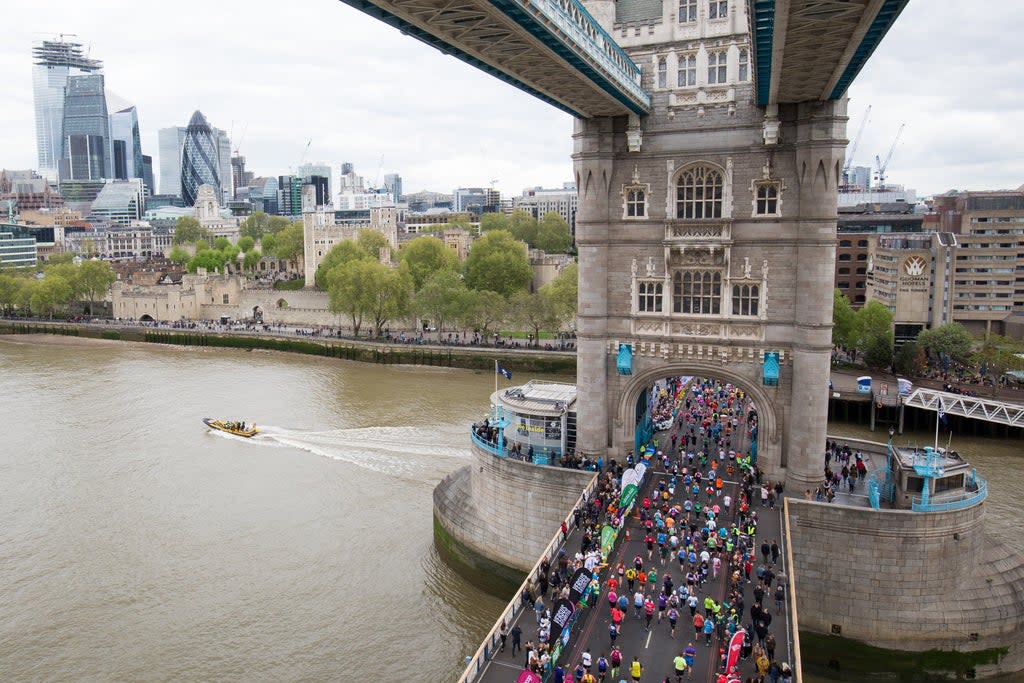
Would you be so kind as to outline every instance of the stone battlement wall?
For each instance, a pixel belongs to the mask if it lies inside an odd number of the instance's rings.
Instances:
[[[535,564],[579,496],[596,475],[590,472],[536,465],[495,456],[472,445],[473,462],[445,478],[434,490],[434,519],[449,537],[472,552],[491,561],[520,572],[526,572]]]
[[[827,634],[839,628],[841,636],[885,648],[908,651],[939,649],[966,652],[1007,647],[1009,652],[982,674],[1019,670],[1024,663],[1024,559],[1008,550],[984,532],[985,503],[957,511],[926,513],[898,510],[879,510],[790,499],[789,506],[801,629]]]

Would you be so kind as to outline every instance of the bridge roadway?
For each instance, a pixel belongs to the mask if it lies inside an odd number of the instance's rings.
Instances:
[[[606,682],[630,681],[628,664],[637,656],[643,668],[642,681],[663,682],[666,677],[675,682],[673,658],[691,642],[697,650],[694,670],[686,680],[702,682],[715,680],[721,669],[719,662],[719,648],[725,649],[728,643],[713,637],[711,647],[705,645],[703,635],[696,637],[689,609],[682,606],[674,639],[671,635],[667,617],[659,622],[656,611],[650,631],[645,628],[643,618],[636,618],[631,604],[621,633],[616,642],[623,654],[623,664],[618,677],[607,676]],[[666,571],[671,574],[675,587],[685,583],[685,573],[671,557],[661,566],[656,548],[652,561],[648,561],[641,523],[637,515],[632,515],[626,524],[631,540],[617,544],[608,567],[601,570],[602,590],[595,607],[583,609],[572,631],[572,637],[558,662],[566,671],[566,682],[580,662],[582,653],[589,648],[593,661],[592,672],[599,681],[596,662],[601,655],[608,656],[611,644],[609,638],[610,614],[607,579],[620,561],[629,566],[634,556],[641,555],[646,566],[655,566],[658,572],[657,590],[647,591],[655,600]],[[476,680],[486,683],[507,683],[515,681],[528,660],[525,650],[513,655],[510,637],[504,651],[497,651]],[[782,501],[773,509],[761,508],[759,499],[753,508],[757,511],[759,520],[754,550],[760,563],[759,547],[762,541],[778,540],[782,553],[772,569],[779,575],[785,568],[786,551],[782,529]],[[769,591],[763,603],[773,616],[769,629],[776,639],[775,659],[792,664],[788,604],[778,614]],[[720,602],[728,591],[728,574],[724,566],[717,579],[711,579],[697,590],[701,603],[708,594]],[[523,609],[514,623],[522,629],[522,646],[537,639],[537,621],[534,609]],[[660,466],[648,472],[640,499],[668,476]],[[562,546],[571,557],[580,547],[581,531],[573,528]],[[754,583],[744,584],[744,628],[749,625]],[[755,664],[749,658],[740,664],[741,681],[755,674]],[[738,499],[738,484],[734,482],[726,484],[726,494]],[[672,501],[681,502],[684,498],[678,489]],[[545,606],[551,607],[550,591]],[[547,681],[555,681],[554,674]]]

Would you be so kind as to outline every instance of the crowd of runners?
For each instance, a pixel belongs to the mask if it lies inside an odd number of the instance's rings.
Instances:
[[[593,495],[573,513],[574,527],[580,530],[578,543],[563,546],[553,562],[542,562],[530,589],[521,594],[522,606],[531,608],[531,618],[525,617],[510,628],[501,625],[502,653],[508,647],[525,668],[554,683],[598,683],[647,680],[664,681],[682,681],[694,677],[694,671],[714,672],[714,680],[760,683],[792,680],[785,634],[787,589],[779,541],[758,530],[761,516],[770,514],[783,490],[781,483],[767,482],[748,449],[757,431],[757,411],[742,389],[712,380],[680,378],[656,384],[653,405],[665,430],[658,432],[644,455],[648,466],[641,493],[631,511],[619,510],[622,475],[638,458],[629,451],[621,462],[610,460]],[[554,662],[551,654],[561,628],[553,622],[552,607],[570,596],[570,582],[582,567],[588,571],[592,582],[583,599],[592,612],[586,633]],[[725,671],[729,642],[741,628],[744,632],[738,665],[730,678]],[[608,557],[602,556],[601,531],[606,524],[620,529],[618,543]],[[622,635],[655,631],[658,647],[635,647],[636,640]],[[574,530],[562,525],[563,541]]]

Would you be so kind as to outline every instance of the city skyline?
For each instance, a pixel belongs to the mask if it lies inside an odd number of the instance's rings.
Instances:
[[[90,56],[102,60],[108,88],[126,95],[138,108],[143,153],[158,157],[157,130],[185,124],[196,108],[227,132],[253,172],[267,177],[286,174],[302,163],[351,161],[369,185],[383,186],[385,173],[400,173],[405,192],[494,185],[507,197],[537,185],[557,187],[570,178],[572,117],[333,0],[292,7],[290,22],[269,22],[256,5],[232,2],[210,6],[186,0],[159,17],[162,33],[175,39],[158,43],[147,28],[157,17],[115,1],[99,11],[60,1],[44,15],[32,6],[9,9],[12,33],[0,50],[0,69],[11,100],[0,116],[6,143],[0,165],[10,168],[37,167],[31,79],[31,44],[66,30],[88,47]],[[985,13],[965,13],[951,0],[911,3],[851,89],[849,137],[853,138],[869,103],[873,109],[852,165],[874,165],[875,155],[885,158],[901,123],[908,124],[887,171],[888,181],[915,188],[920,196],[957,189],[1015,188],[1024,183],[1024,144],[1013,133],[1024,124],[1024,91],[1009,88],[1021,66],[1011,41],[1024,22],[1008,0]],[[963,44],[963,55],[936,47]]]

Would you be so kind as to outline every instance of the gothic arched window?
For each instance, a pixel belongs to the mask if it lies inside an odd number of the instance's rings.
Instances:
[[[677,182],[676,213],[678,219],[689,219],[722,218],[723,178],[721,173],[707,166],[696,166],[684,170],[680,175]]]
[[[744,316],[754,316],[758,315],[759,309],[759,286],[755,284],[739,284],[733,285],[732,292],[732,311],[733,315]]]
[[[712,271],[677,271],[673,277],[673,312],[687,314],[720,314],[721,286],[721,273]]]

